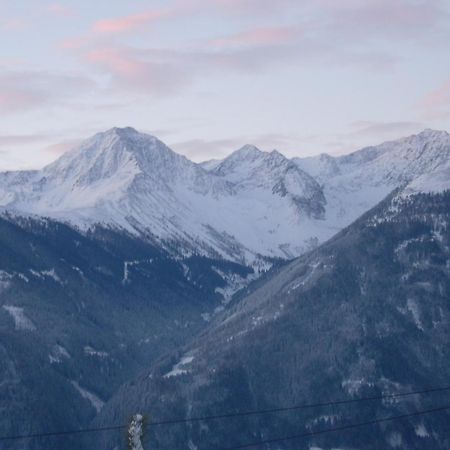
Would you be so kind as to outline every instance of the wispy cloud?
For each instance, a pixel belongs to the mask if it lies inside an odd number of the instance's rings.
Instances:
[[[139,13],[121,17],[108,19],[102,19],[95,22],[92,27],[92,31],[99,33],[113,34],[126,32],[141,29],[146,26],[161,19],[166,18],[171,15],[172,10],[166,10],[162,9],[160,10],[145,11]]]
[[[417,38],[440,23],[446,16],[439,0],[401,0],[393,3],[387,0],[344,0],[337,2],[330,0],[305,1],[281,0],[277,2],[265,0],[212,0],[208,2],[197,0],[175,1],[167,3],[164,9],[147,10],[115,18],[105,18],[96,21],[87,35],[63,40],[61,47],[78,55],[80,61],[108,77],[112,87],[158,96],[173,95],[205,76],[231,72],[253,73],[270,69],[276,70],[287,65],[315,64],[322,67],[328,64],[341,67],[358,67],[372,71],[388,71],[400,63],[403,56],[378,43],[397,37]],[[122,35],[140,30],[152,29],[152,25],[169,22],[173,19],[200,17],[215,11],[223,13],[250,12],[254,14],[250,23],[256,22],[257,12],[272,17],[272,24],[264,19],[264,26],[255,25],[236,32],[165,47],[146,47],[144,43],[130,45]],[[286,13],[281,25],[274,18]]]
[[[351,127],[355,129],[348,136],[361,137],[367,137],[373,139],[375,141],[387,138],[394,138],[419,131],[426,127],[423,123],[415,121],[403,121],[385,122],[363,121],[352,122]]]
[[[398,38],[418,39],[431,33],[436,26],[447,23],[449,16],[447,9],[443,6],[443,2],[439,0],[398,0],[394,2],[387,0],[341,0],[337,2],[333,0],[317,0],[318,5],[323,8],[324,14],[322,25],[326,27],[333,36],[343,38],[348,38],[358,35],[365,41],[375,38],[379,40],[387,40],[394,36]]]
[[[57,16],[66,17],[73,17],[76,15],[74,10],[66,5],[59,3],[53,3],[49,5],[48,4],[47,11],[50,13]]]
[[[101,73],[109,77],[111,88],[139,92],[145,95],[163,96],[176,94],[196,82],[211,76],[223,77],[225,73],[250,74],[259,73],[269,70],[277,70],[286,66],[295,66],[304,63],[331,64],[341,67],[346,66],[377,70],[386,68],[395,63],[395,59],[390,58],[386,55],[374,52],[366,54],[353,50],[339,49],[338,54],[334,46],[302,37],[301,31],[296,28],[276,28],[248,30],[244,32],[204,43],[191,48],[139,48],[128,45],[106,45],[102,41],[77,41],[70,50],[75,51],[83,64],[87,64]]]
[[[221,13],[237,15],[241,15],[244,14],[252,16],[278,15],[291,8],[296,8],[302,3],[297,0],[279,0],[275,1],[271,0],[210,0],[206,2],[202,0],[190,0],[191,5],[195,5],[203,10],[216,9]]]
[[[153,49],[142,50],[129,47],[100,47],[83,54],[84,60],[101,71],[109,75],[112,87],[119,88],[129,91],[138,91],[144,94],[159,95],[166,95],[178,92],[180,88],[190,82],[190,75],[186,69],[183,72],[181,57],[177,52],[169,50]]]
[[[0,135],[0,147],[8,148],[12,146],[18,146],[27,145],[31,143],[36,143],[49,140],[48,139],[53,137],[52,135],[34,134],[28,135]]]
[[[450,112],[450,79],[437,88],[430,92],[426,94],[419,104],[420,109],[422,110],[425,115],[431,118],[445,117],[449,116]]]
[[[51,144],[43,147],[41,151],[54,155],[59,156],[77,147],[84,139],[69,139],[71,140],[66,140],[59,142],[55,144]]]
[[[256,28],[244,31],[220,38],[211,40],[210,43],[213,47],[225,48],[245,46],[250,46],[273,45],[291,42],[296,39],[302,36],[302,30],[296,26],[285,26],[283,27],[264,27]]]
[[[378,144],[382,142],[397,139],[401,137],[417,133],[423,130],[427,125],[419,121],[379,121],[359,120],[353,122],[348,125],[348,131],[336,133],[325,133],[315,136],[314,139],[318,145],[328,147],[331,154],[344,154],[371,145]]]
[[[77,75],[49,73],[44,71],[26,70],[20,71],[3,71],[0,75],[0,110],[4,113],[25,111],[46,105],[61,104],[69,98],[87,93],[96,86],[93,81],[85,77]]]
[[[8,18],[4,19],[0,19],[0,31],[10,31],[21,30],[27,27],[28,26],[28,22],[26,20],[18,18]]]

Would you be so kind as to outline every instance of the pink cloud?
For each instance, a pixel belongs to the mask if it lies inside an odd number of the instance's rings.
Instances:
[[[47,9],[47,11],[53,14],[58,16],[69,17],[73,17],[75,14],[73,10],[65,5],[58,3],[54,3],[50,5],[49,5]]]
[[[256,28],[252,30],[245,31],[223,38],[212,40],[211,45],[221,47],[240,46],[247,46],[270,45],[285,43],[297,37],[301,34],[300,30],[296,27],[266,27],[264,28]]]
[[[105,19],[99,20],[93,24],[92,30],[99,33],[121,33],[134,30],[139,29],[150,23],[166,17],[170,12],[167,10],[156,10],[152,11],[149,11],[123,17],[112,19]]]
[[[59,48],[67,50],[75,50],[80,49],[91,43],[91,38],[90,38],[86,36],[79,36],[81,37],[68,38],[61,41],[58,45]]]
[[[178,92],[180,88],[188,85],[193,81],[207,75],[217,73],[221,74],[225,71],[250,73],[262,70],[277,63],[293,61],[298,57],[315,57],[316,51],[309,48],[297,48],[293,46],[263,45],[255,47],[250,47],[213,50],[208,48],[187,50],[157,48],[141,49],[122,46],[98,47],[81,54],[82,60],[94,66],[103,72],[109,75],[113,85],[119,86],[128,90],[139,90],[140,92],[159,95]]]
[[[10,72],[5,71],[0,73],[0,109],[3,113],[27,111],[34,108],[48,105],[63,104],[70,96],[81,96],[95,87],[94,82],[82,76],[63,74],[54,74],[43,71],[23,70]]]
[[[63,154],[69,151],[79,145],[82,141],[82,139],[72,139],[49,145],[43,148],[42,150],[49,153],[58,155],[58,156]]]
[[[420,104],[421,109],[425,111],[426,114],[432,117],[436,117],[448,114],[450,107],[450,79],[444,83],[436,89],[428,93],[422,100]]]
[[[316,0],[325,16],[327,25],[330,32],[336,35],[345,37],[359,35],[365,38],[371,38],[374,34],[379,38],[388,38],[393,35],[400,37],[416,38],[421,34],[428,34],[434,26],[448,19],[448,13],[442,8],[440,0],[398,0],[394,2],[390,0],[341,0],[337,2],[333,0]]]
[[[225,73],[240,73],[249,74],[283,66],[307,62],[320,63],[326,62],[339,65],[358,66],[373,70],[387,67],[393,61],[382,54],[361,54],[341,49],[337,52],[334,46],[305,38],[295,39],[302,34],[299,28],[277,28],[273,27],[247,31],[219,40],[208,42],[203,46],[191,49],[167,48],[138,48],[130,46],[105,45],[103,41],[91,41],[76,50],[80,59],[109,78],[111,88],[118,92],[138,92],[145,95],[149,94],[159,96],[179,93],[181,89],[207,77],[217,75],[221,76]]]
[[[302,4],[296,0],[279,0],[275,1],[271,0],[210,0],[206,2],[199,0],[191,0],[192,3],[203,6],[201,8],[215,8],[229,14],[269,15],[276,13],[281,13],[288,8],[292,6],[297,6]]]
[[[155,49],[140,50],[130,47],[99,47],[82,55],[83,59],[109,75],[113,86],[128,90],[151,94],[164,95],[175,92],[191,78],[188,70],[183,70],[183,64],[180,60],[181,54],[171,50]]]
[[[19,19],[12,19],[14,18],[10,19],[0,20],[0,30],[11,31],[20,30],[26,28],[28,24],[25,20]]]
[[[38,93],[30,91],[24,90],[23,91],[17,90],[0,90],[0,111],[19,111],[27,109],[36,105],[44,102],[44,98]]]
[[[127,55],[127,53],[115,48],[104,48],[90,51],[86,55],[87,61],[101,66],[120,76],[132,78],[139,77],[142,71],[143,64],[137,60],[132,58],[131,55]]]

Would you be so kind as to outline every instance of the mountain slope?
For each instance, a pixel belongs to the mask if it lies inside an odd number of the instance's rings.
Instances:
[[[120,422],[133,413],[147,413],[155,420],[177,417],[194,417],[358,397],[374,396],[448,384],[450,373],[450,303],[450,191],[440,193],[407,195],[401,193],[391,196],[324,245],[284,267],[264,282],[259,282],[249,295],[237,302],[207,330],[189,344],[153,366],[132,383],[126,384],[104,409],[95,423],[102,425]],[[395,401],[375,401],[328,408],[317,408],[294,412],[201,422],[149,429],[148,440],[154,448],[191,448],[204,449],[230,447],[260,440],[305,433],[312,431],[448,405],[450,394],[441,393],[427,396],[414,396]],[[264,445],[266,449],[350,448],[355,449],[404,448],[413,449],[450,449],[447,433],[449,413],[441,413],[314,437]],[[110,448],[121,441],[119,435],[97,435],[96,449]]]
[[[72,228],[47,219],[32,219],[9,215],[0,219],[0,394],[2,409],[0,436],[65,430],[86,426],[120,385],[135,375],[157,357],[176,348],[205,327],[217,308],[223,310],[223,301],[249,274],[249,269],[230,262],[191,257],[176,261],[166,252],[133,236],[97,227],[93,233],[81,234]],[[77,437],[62,442],[37,439],[0,443],[1,449],[46,449],[51,448],[80,449]]]

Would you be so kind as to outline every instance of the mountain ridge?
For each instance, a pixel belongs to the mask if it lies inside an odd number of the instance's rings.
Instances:
[[[179,248],[179,254],[195,253],[228,259],[249,265],[258,265],[267,258],[292,259],[327,239],[373,206],[393,190],[423,176],[409,191],[425,189],[433,180],[432,172],[439,170],[442,190],[450,157],[450,135],[444,131],[426,130],[419,134],[359,150],[348,155],[336,157],[325,154],[308,158],[287,158],[277,151],[263,152],[253,145],[247,144],[220,161],[198,164],[175,152],[156,137],[139,132],[130,127],[116,128],[97,134],[39,171],[0,173],[0,208],[24,214],[48,216],[85,230],[98,226],[108,226],[143,236],[150,236],[164,247]]]

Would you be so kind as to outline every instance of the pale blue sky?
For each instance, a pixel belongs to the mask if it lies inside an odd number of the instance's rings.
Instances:
[[[156,135],[177,151],[197,161],[224,156],[247,142],[266,150],[276,148],[289,156],[347,152],[371,144],[413,133],[425,128],[450,129],[450,2],[446,0],[237,0],[112,1],[0,1],[0,169],[41,167],[85,137],[113,126],[130,126]]]

